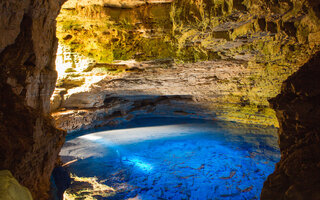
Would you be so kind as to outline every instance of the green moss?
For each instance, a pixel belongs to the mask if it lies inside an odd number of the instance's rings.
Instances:
[[[56,86],[59,88],[64,88],[69,89],[82,86],[85,82],[85,78],[80,78],[82,77],[76,78],[71,76],[67,76],[64,78],[62,78],[58,80]]]
[[[253,28],[254,26],[253,22],[249,21],[245,22],[243,24],[238,27],[234,29],[233,30],[230,36],[231,40],[233,40],[240,36],[246,35],[247,34],[253,32]]]
[[[114,9],[95,6],[86,8],[79,8],[75,10],[62,10],[58,18],[57,33],[60,42],[71,47],[71,50],[93,59],[98,63],[111,63],[117,60],[125,60],[134,59],[138,61],[142,61],[165,58],[174,58],[177,63],[192,62],[215,59],[233,59],[240,55],[253,55],[249,59],[246,69],[250,72],[239,80],[235,80],[237,88],[217,100],[222,103],[216,106],[222,110],[218,114],[219,118],[235,121],[240,121],[244,123],[258,123],[268,125],[277,124],[274,112],[269,108],[267,99],[277,95],[283,81],[298,69],[316,51],[320,49],[316,34],[320,31],[319,20],[310,7],[306,6],[307,10],[302,9],[308,1],[301,2],[295,1],[292,8],[282,4],[250,0],[235,1],[231,0],[177,0],[172,4],[148,6],[132,9]],[[105,73],[116,74],[125,71],[120,69],[111,69],[102,67],[93,69],[98,73]],[[275,19],[266,12],[267,8],[280,15],[279,19]],[[285,30],[284,25],[287,22],[294,27],[293,31]],[[311,47],[307,42],[310,38],[314,41]],[[229,83],[221,80],[220,84],[228,84],[233,83],[232,79]],[[227,24],[235,25],[228,28]],[[222,29],[214,29],[218,26]]]
[[[77,71],[73,68],[67,68],[65,71],[65,73],[70,73],[75,72]]]
[[[250,105],[236,104],[229,104],[228,103],[224,104],[214,105],[215,109],[217,110],[216,114],[218,119],[229,121],[234,121],[246,124],[256,124],[268,126],[272,126],[279,127],[278,122],[275,113],[276,112],[272,109],[267,107],[263,107],[255,105],[249,104]]]

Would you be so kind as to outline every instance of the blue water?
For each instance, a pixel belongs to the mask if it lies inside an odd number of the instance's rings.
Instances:
[[[62,149],[61,154],[63,160],[79,159],[78,161],[70,165],[69,169],[72,173],[82,177],[97,177],[107,185],[111,186],[117,190],[116,195],[105,199],[126,199],[134,197],[144,200],[165,199],[190,199],[195,200],[218,199],[259,199],[262,186],[268,175],[274,171],[275,163],[279,161],[280,157],[277,145],[276,130],[271,128],[247,127],[239,126],[234,123],[223,123],[200,120],[167,118],[146,118],[142,119],[136,119],[120,127],[116,130],[106,130],[70,137]]]

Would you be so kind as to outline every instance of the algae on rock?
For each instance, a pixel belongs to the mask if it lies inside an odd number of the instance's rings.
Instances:
[[[320,22],[311,5],[306,1],[281,1],[277,3],[273,1],[239,0],[179,0],[169,4],[161,4],[145,5],[132,9],[109,8],[96,5],[63,9],[58,18],[58,36],[60,43],[70,47],[70,51],[92,59],[96,64],[114,63],[120,60],[135,60],[139,62],[161,59],[174,59],[175,63],[194,63],[207,60],[217,60],[240,61],[246,66],[246,73],[234,78],[237,80],[218,80],[229,84],[236,82],[236,87],[215,96],[210,103],[206,102],[219,119],[277,126],[277,122],[273,111],[268,108],[268,99],[279,94],[281,83],[309,59],[312,54],[319,49]],[[106,68],[92,68],[95,72],[101,73],[126,74],[126,70],[110,70]]]

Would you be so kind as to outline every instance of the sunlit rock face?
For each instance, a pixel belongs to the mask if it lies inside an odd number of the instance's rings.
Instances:
[[[155,4],[162,3],[172,2],[172,0],[69,0],[64,4],[64,8],[74,8],[80,6],[80,7],[94,5],[106,6],[122,8],[133,8],[138,7],[143,5],[157,3]]]
[[[146,6],[128,10],[90,6],[69,7],[61,12],[58,29],[58,36],[62,45],[69,46],[71,54],[84,56],[94,61],[83,70],[73,66],[68,78],[62,78],[60,84],[71,83],[72,89],[59,85],[60,93],[59,107],[67,110],[54,113],[58,126],[70,131],[93,128],[132,119],[135,115],[137,110],[148,113],[167,110],[180,114],[188,108],[195,112],[183,113],[185,115],[192,113],[203,114],[209,110],[214,112],[206,116],[218,119],[270,125],[277,125],[274,113],[268,109],[268,100],[280,93],[281,84],[311,58],[319,48],[319,3],[314,1],[231,1],[226,0],[200,4],[195,1],[177,1],[171,4]],[[318,72],[315,68],[319,60],[317,56],[285,82],[281,94],[271,101],[280,123],[280,145],[282,158],[275,171],[267,180],[261,195],[261,199],[319,199],[319,173],[318,107]],[[91,85],[86,85],[87,77],[80,87],[76,85],[79,74],[84,72],[89,76],[99,76],[100,80]],[[152,98],[142,93],[147,99],[131,99],[123,94],[141,94],[142,91],[148,91]],[[189,96],[188,101],[180,99],[174,103],[168,96],[177,93]],[[204,109],[199,109],[198,105],[206,105]],[[177,107],[185,102],[188,106]],[[89,40],[92,46],[86,46]],[[176,108],[164,108],[168,105]],[[82,88],[78,93],[75,88]],[[166,99],[160,102],[158,98]],[[173,78],[168,80],[165,76]]]
[[[281,83],[307,61],[319,47],[320,23],[314,2],[282,1],[278,2],[268,1],[211,1],[200,3],[182,0],[164,4],[143,5],[132,9],[126,9],[103,7],[99,3],[73,4],[66,4],[58,18],[57,35],[65,53],[58,54],[60,58],[70,58],[67,64],[62,62],[56,64],[58,68],[66,66],[64,75],[59,78],[52,105],[52,111],[66,109],[71,124],[78,112],[71,113],[74,108],[78,109],[95,110],[93,116],[98,114],[108,118],[103,103],[103,99],[112,97],[119,98],[125,93],[132,95],[150,94],[155,95],[188,95],[193,97],[194,104],[206,107],[211,113],[208,117],[236,122],[278,126],[274,111],[269,108],[268,99],[277,95],[280,91]],[[130,110],[124,109],[113,109],[125,116]],[[71,126],[65,127],[66,115],[64,115],[63,126],[59,121],[58,126],[70,130]],[[88,64],[81,64],[80,58],[91,60]],[[59,112],[55,117],[59,120]],[[98,107],[103,107],[99,112]]]
[[[54,64],[57,42],[55,36],[55,19],[63,1],[19,1],[5,0],[0,3],[0,90],[0,132],[1,136],[0,147],[0,169],[6,169],[10,170],[15,178],[23,185],[30,189],[34,199],[48,199],[49,185],[50,187],[49,178],[64,140],[63,136],[64,132],[58,130],[54,127],[51,119],[48,115],[50,102],[49,99],[54,89],[56,78],[56,73]]]
[[[48,199],[49,179],[54,163],[63,141],[62,132],[55,129],[49,117],[44,115],[49,112],[49,98],[53,90],[56,77],[54,67],[54,56],[56,52],[55,25],[55,20],[62,2],[50,0],[45,1],[33,0],[35,1],[1,0],[0,5],[0,105],[0,130],[2,138],[0,142],[0,169],[9,169],[21,184],[28,187],[32,193],[34,199]],[[173,40],[178,45],[173,48],[180,50],[174,58],[181,59],[190,52],[194,51],[192,62],[214,58],[220,58],[229,60],[238,59],[246,61],[248,69],[256,69],[257,73],[241,86],[239,92],[232,94],[235,98],[234,102],[239,102],[244,96],[242,107],[246,108],[248,100],[258,110],[256,105],[267,105],[267,98],[277,94],[281,82],[308,60],[311,54],[318,48],[319,36],[319,4],[318,0],[302,1],[216,1],[212,4],[206,4],[210,9],[206,11],[199,9],[199,5],[194,2],[190,5],[185,2],[177,3],[172,11],[166,13],[172,20]],[[317,158],[312,156],[318,155],[318,147],[313,147],[315,143],[319,144],[315,133],[319,132],[316,122],[303,114],[299,116],[288,115],[288,121],[281,121],[285,126],[281,126],[281,135],[288,136],[279,140],[284,159],[280,164],[276,172],[266,184],[263,194],[264,198],[273,197],[277,200],[279,196],[288,199],[295,199],[295,194],[317,199],[319,196],[310,196],[317,186],[313,180],[318,180]],[[205,40],[201,40],[208,33],[197,35],[198,30],[208,30],[212,38],[213,44],[209,43],[209,47],[213,47],[212,53],[206,54],[202,47],[207,47]],[[306,104],[299,104],[298,108],[319,102],[308,101],[306,96],[302,95],[300,100],[306,100]],[[288,165],[296,166],[294,160],[302,164],[297,167],[302,173],[306,172],[303,176]],[[212,21],[209,27],[204,13],[208,16],[215,16],[217,21]],[[183,53],[192,42],[200,46]],[[66,40],[74,35],[75,28],[70,30],[71,34],[63,36]],[[303,123],[291,130],[291,127],[298,119]],[[116,37],[112,43],[123,44],[120,39]],[[304,135],[312,135],[304,140],[297,136]],[[193,23],[201,25],[192,32]],[[194,13],[194,17],[188,18],[185,13]],[[94,25],[91,33],[96,32],[95,28],[100,26]],[[280,177],[280,181],[273,181],[276,177]],[[179,9],[184,9],[188,12],[180,12]],[[254,40],[262,36],[263,40]],[[142,54],[133,54],[139,58]],[[300,130],[304,126],[308,131]],[[298,144],[302,146],[292,146],[293,143]],[[304,189],[309,183],[310,189]],[[291,92],[296,96],[301,93]],[[227,102],[232,102],[228,95]],[[152,59],[161,58],[154,55]],[[316,71],[305,71],[309,74]],[[83,40],[89,44],[91,40]],[[185,24],[191,25],[190,30]],[[185,60],[191,60],[187,55]],[[239,111],[237,105],[234,110]],[[76,36],[82,38],[80,33]],[[228,25],[232,21],[237,22]],[[86,52],[80,51],[81,55]],[[275,186],[278,182],[282,183]]]
[[[20,185],[17,181],[12,175],[10,171],[6,170],[2,170],[1,172],[0,170],[0,194],[2,199],[14,200],[23,199],[28,200],[32,200],[32,197],[28,189]]]
[[[319,184],[320,176],[320,151],[319,147],[320,141],[319,135],[320,131],[319,127],[320,113],[320,53],[318,52],[315,56],[284,82],[282,86],[281,93],[275,98],[271,99],[271,105],[276,111],[280,124],[279,134],[281,154],[281,161],[277,164],[276,171],[271,175],[265,183],[262,192],[262,199],[296,199],[315,200],[320,198]]]

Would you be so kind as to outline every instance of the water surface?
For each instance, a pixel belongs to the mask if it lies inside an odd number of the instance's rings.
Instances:
[[[269,174],[273,172],[275,164],[279,160],[280,156],[275,135],[276,129],[243,126],[235,123],[213,122],[202,120],[167,118],[143,118],[134,120],[114,130],[106,130],[69,137],[61,152],[62,160],[67,161],[75,158],[80,159],[68,167],[72,174],[82,177],[91,177],[95,176],[105,184],[114,188],[117,192],[110,197],[99,199],[124,199],[133,198],[146,200],[159,199],[197,199],[201,200],[208,199],[258,199],[264,182]]]

